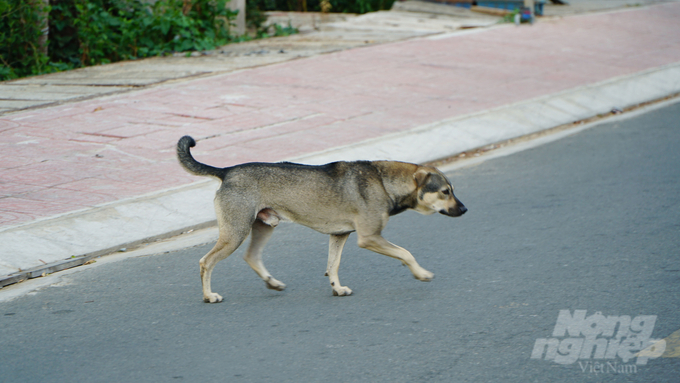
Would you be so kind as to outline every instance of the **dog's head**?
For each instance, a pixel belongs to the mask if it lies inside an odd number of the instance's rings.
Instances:
[[[453,191],[453,187],[443,173],[435,168],[423,166],[419,168],[413,176],[417,186],[417,204],[414,210],[422,214],[432,214],[436,212],[453,217],[457,217],[466,213],[468,209],[464,206],[462,202],[456,198]]]

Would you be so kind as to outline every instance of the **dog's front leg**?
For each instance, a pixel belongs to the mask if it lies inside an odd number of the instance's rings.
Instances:
[[[327,267],[326,274],[329,278],[330,283],[332,287],[334,296],[347,296],[352,294],[352,290],[345,286],[341,286],[338,277],[338,272],[342,251],[348,237],[349,237],[349,233],[336,235],[330,235],[328,264]]]
[[[358,246],[399,260],[409,268],[415,278],[419,280],[429,282],[434,278],[434,274],[426,270],[419,265],[411,253],[405,249],[391,243],[378,234],[370,235],[364,235],[358,234]]]

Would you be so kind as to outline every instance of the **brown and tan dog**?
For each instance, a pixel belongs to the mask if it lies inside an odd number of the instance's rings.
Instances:
[[[385,240],[381,234],[390,216],[412,209],[423,214],[439,213],[454,217],[464,214],[468,209],[453,195],[453,186],[437,168],[401,162],[379,161],[336,162],[318,166],[289,163],[250,163],[224,168],[217,168],[200,163],[192,157],[189,149],[197,144],[190,136],[184,136],[178,142],[177,153],[180,164],[193,175],[216,177],[222,182],[214,201],[220,235],[214,248],[200,260],[204,302],[221,302],[223,297],[211,291],[211,274],[216,263],[232,254],[250,234],[251,242],[244,259],[265,282],[268,288],[281,291],[286,285],[273,278],[263,265],[261,257],[262,250],[280,220],[293,221],[330,236],[327,272],[334,295],[341,296],[351,295],[352,290],[339,284],[338,271],[342,249],[350,233],[356,231],[360,247],[398,259],[410,269],[416,279],[429,282],[434,275],[420,266],[410,252]]]

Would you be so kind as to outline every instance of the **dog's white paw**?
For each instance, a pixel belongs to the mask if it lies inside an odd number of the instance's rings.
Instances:
[[[266,282],[265,280],[266,286],[269,289],[280,291],[283,291],[286,287],[287,286],[283,283],[270,276]]]
[[[352,290],[349,288],[345,286],[342,286],[336,287],[334,285],[333,290],[333,295],[336,296],[348,296],[352,294]]]
[[[219,294],[215,293],[209,293],[208,295],[204,295],[204,302],[209,303],[218,303],[222,301],[224,299]]]
[[[424,269],[422,269],[415,272],[413,273],[414,277],[419,280],[425,282],[429,282],[433,280],[434,276],[434,274]]]

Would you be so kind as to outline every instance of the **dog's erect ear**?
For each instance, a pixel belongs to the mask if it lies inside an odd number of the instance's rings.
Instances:
[[[417,187],[420,187],[425,184],[429,177],[431,173],[431,172],[424,168],[419,168],[413,176],[415,181],[416,181]]]

